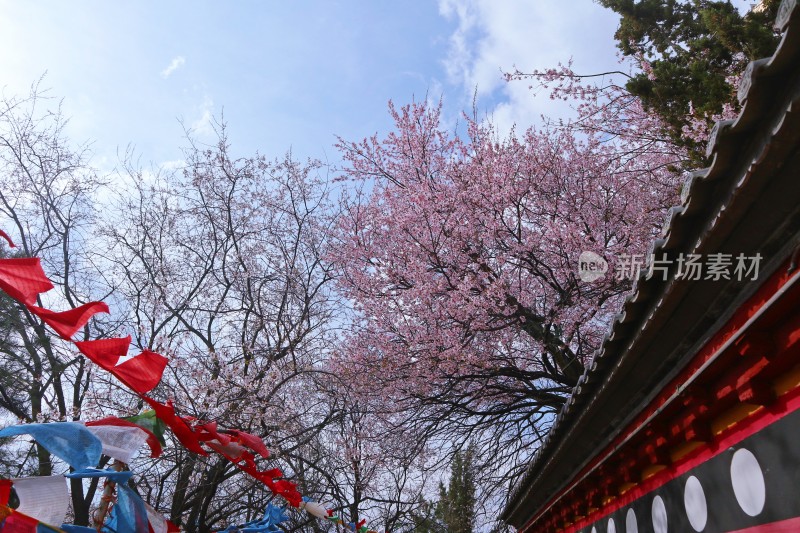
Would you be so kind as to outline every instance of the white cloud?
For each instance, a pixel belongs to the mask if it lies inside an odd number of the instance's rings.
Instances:
[[[550,100],[547,90],[535,95],[524,81],[507,83],[502,74],[518,68],[524,72],[554,67],[573,58],[575,71],[600,72],[619,68],[613,36],[618,20],[617,15],[589,0],[572,0],[568,3],[558,0],[517,0],[513,2],[498,2],[494,0],[439,0],[439,11],[444,17],[457,22],[457,28],[450,37],[448,53],[443,63],[450,82],[462,86],[462,106],[469,108],[475,95],[481,108],[489,100],[493,102],[489,112],[500,133],[507,133],[515,123],[520,130],[539,122],[540,115],[563,116],[570,112],[563,103]]]
[[[176,70],[183,66],[187,60],[182,56],[178,56],[173,58],[171,62],[161,73],[162,78],[166,79]]]
[[[470,37],[478,27],[479,21],[475,11],[480,8],[474,2],[457,0],[439,0],[439,11],[445,18],[458,20],[458,28],[450,37],[448,56],[444,63],[445,69],[451,81],[466,83],[472,83],[472,68],[475,62],[473,46],[470,42]]]
[[[211,97],[206,94],[202,103],[198,108],[200,116],[190,124],[190,131],[196,135],[203,136],[212,134],[214,130],[213,125],[213,113],[214,103]]]
[[[186,161],[182,159],[176,160],[170,160],[161,162],[158,166],[162,169],[166,171],[170,171],[179,170],[186,166]]]

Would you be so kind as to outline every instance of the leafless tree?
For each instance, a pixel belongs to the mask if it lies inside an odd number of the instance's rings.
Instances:
[[[260,155],[236,158],[220,123],[218,141],[209,147],[190,140],[181,169],[143,168],[126,156],[118,172],[102,180],[90,166],[87,146],[71,146],[64,135],[65,119],[35,87],[27,97],[2,99],[0,111],[0,227],[12,235],[19,248],[0,248],[0,254],[39,258],[56,288],[41,297],[40,306],[61,310],[99,299],[108,302],[112,315],[96,318],[79,334],[84,340],[132,334],[134,346],[163,353],[171,361],[160,385],[151,393],[160,400],[173,399],[181,414],[260,435],[274,454],[262,467],[280,467],[308,496],[328,504],[349,521],[368,517],[372,526],[392,529],[404,523],[420,501],[434,462],[424,440],[398,432],[387,435],[398,416],[353,396],[327,364],[348,322],[348,304],[333,288],[327,246],[337,206],[319,161],[298,162],[289,154],[275,161]],[[136,414],[145,408],[142,401],[77,353],[74,346],[50,334],[35,316],[6,296],[0,294],[0,415],[5,423],[89,419]],[[136,488],[145,500],[189,531],[207,531],[258,518],[273,496],[261,485],[218,456],[201,457],[169,444],[160,459],[139,458],[132,466]],[[21,445],[3,442],[0,475],[8,477],[56,474],[66,469],[37,444]],[[88,526],[98,485],[71,481],[74,523]],[[335,525],[292,512],[286,531],[335,531]]]
[[[0,224],[16,241],[17,249],[3,249],[0,253],[17,257],[38,257],[56,288],[41,296],[37,304],[58,310],[75,307],[92,300],[105,298],[112,289],[97,272],[92,242],[95,223],[93,199],[103,184],[89,164],[87,146],[71,146],[64,135],[65,121],[59,108],[34,84],[26,97],[4,97],[0,99]],[[2,294],[0,301],[3,319],[0,326],[0,407],[9,415],[7,419],[28,422],[79,419],[93,372],[69,343],[65,343],[48,332],[41,321],[18,303]],[[26,474],[51,475],[55,466],[49,453],[38,444],[26,449],[8,449],[11,461],[3,466],[4,473],[15,476]],[[76,521],[88,520],[88,507],[94,495],[96,484],[86,493],[79,479],[71,483]],[[85,338],[100,335],[86,326],[81,334]],[[95,322],[105,329],[114,326],[107,321]]]
[[[166,376],[155,393],[164,399],[173,398],[184,414],[261,435],[278,455],[299,453],[338,413],[334,403],[320,401],[315,392],[322,364],[333,344],[338,303],[329,288],[330,268],[324,261],[329,210],[328,191],[319,162],[298,163],[289,155],[273,162],[261,156],[234,158],[222,124],[217,143],[211,147],[192,143],[185,152],[185,166],[177,171],[145,171],[127,161],[126,179],[103,232],[111,248],[106,256],[115,274],[117,308],[125,312],[137,346],[161,352],[172,360]],[[166,510],[174,522],[199,530],[253,518],[262,510],[268,496],[264,489],[246,480],[226,461],[187,455],[173,447],[149,472],[151,501]]]

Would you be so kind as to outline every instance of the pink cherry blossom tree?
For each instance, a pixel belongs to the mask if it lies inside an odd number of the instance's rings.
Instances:
[[[396,128],[385,136],[338,144],[346,163],[343,177],[354,185],[343,199],[334,255],[339,285],[358,310],[357,325],[333,366],[359,394],[380,397],[395,412],[396,432],[414,432],[453,450],[445,443],[476,443],[483,487],[503,487],[521,468],[577,381],[631,282],[613,275],[614,258],[624,254],[644,254],[678,193],[679,171],[687,155],[664,137],[658,120],[644,112],[639,102],[616,86],[590,84],[564,67],[535,75],[555,86],[552,95],[575,102],[576,118],[501,137],[490,123],[466,118],[466,135],[450,134],[441,124],[441,107],[417,103],[398,108],[389,104]],[[585,250],[603,255],[612,265],[605,278],[588,283],[578,277],[578,257]]]

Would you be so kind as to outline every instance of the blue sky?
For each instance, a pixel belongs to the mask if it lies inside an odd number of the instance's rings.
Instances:
[[[593,72],[618,68],[613,36],[618,17],[589,0],[289,1],[117,1],[0,0],[0,84],[6,95],[25,92],[31,83],[47,71],[43,84],[71,118],[69,133],[76,141],[90,140],[99,167],[113,167],[117,150],[132,143],[144,160],[161,164],[180,159],[183,134],[180,120],[201,139],[210,137],[209,119],[224,110],[235,152],[248,155],[256,150],[275,158],[292,148],[294,155],[337,161],[336,134],[352,141],[392,127],[385,107],[391,98],[398,105],[425,98],[442,99],[450,121],[471,108],[474,94],[480,114],[491,117],[504,131],[513,123],[526,128],[542,113],[555,116],[566,112],[540,93],[535,99],[525,83],[505,83],[500,70],[545,68],[573,58],[576,72]]]

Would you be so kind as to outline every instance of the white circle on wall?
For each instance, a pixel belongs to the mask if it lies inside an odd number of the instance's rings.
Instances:
[[[651,510],[653,526],[655,533],[667,533],[668,529],[668,522],[666,508],[662,498],[660,496],[656,495],[652,503],[652,508]]]
[[[733,455],[730,470],[731,480],[736,500],[743,511],[750,516],[756,516],[763,510],[766,496],[765,491],[765,482],[762,470],[755,456],[748,450],[743,448],[736,451]]]
[[[694,530],[700,532],[705,528],[707,522],[708,514],[706,498],[701,484],[695,476],[690,476],[686,482],[684,492],[684,503],[687,516],[691,525]]]
[[[613,518],[609,518],[607,525],[607,533],[616,533],[616,529],[615,524]]]
[[[631,507],[626,514],[625,529],[625,533],[638,533],[638,526],[634,510]]]

